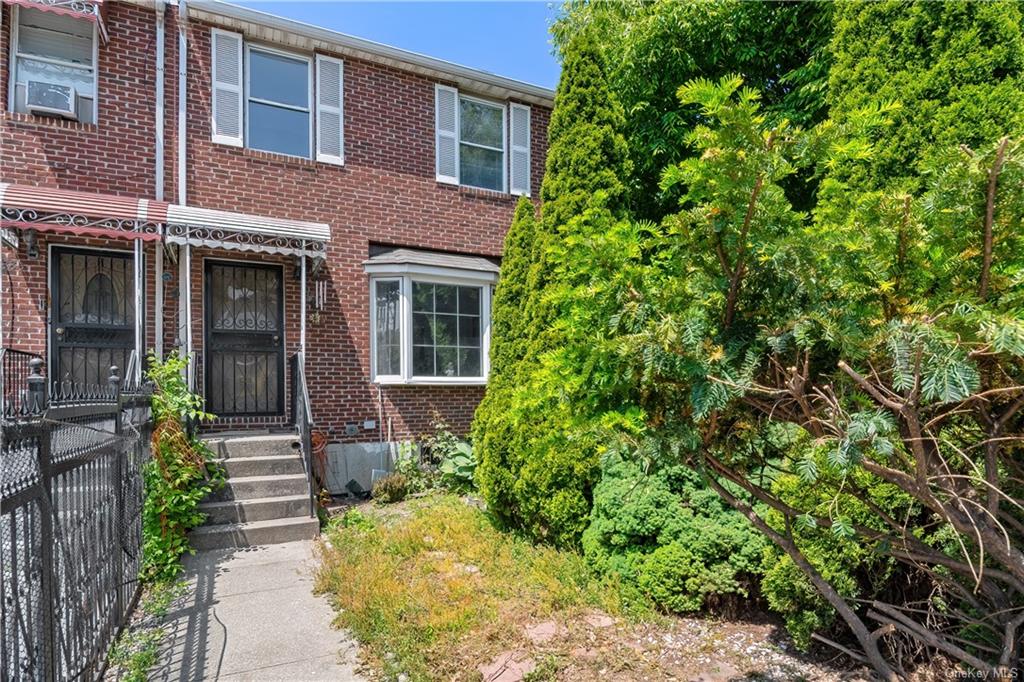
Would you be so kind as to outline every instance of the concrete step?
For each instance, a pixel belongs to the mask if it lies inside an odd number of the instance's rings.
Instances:
[[[307,479],[305,473],[280,475],[235,477],[228,479],[224,487],[210,495],[205,502],[215,502],[233,500],[248,500],[261,498],[304,495],[308,494]]]
[[[217,460],[224,469],[228,478],[260,476],[270,476],[286,474],[304,474],[305,471],[301,456],[296,454],[278,455],[251,457],[233,457]]]
[[[230,524],[309,516],[310,499],[308,495],[297,495],[201,503],[198,510],[208,515],[205,525]]]
[[[300,453],[300,444],[296,434],[266,434],[237,436],[225,435],[208,436],[203,439],[213,451],[217,458],[229,459],[234,458],[248,458],[266,456],[281,456],[294,455]]]
[[[273,544],[315,538],[319,532],[319,523],[317,518],[303,517],[228,524],[203,526],[192,530],[189,535],[192,546],[197,550],[203,550]]]

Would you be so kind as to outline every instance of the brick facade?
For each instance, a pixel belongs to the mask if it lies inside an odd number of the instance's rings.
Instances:
[[[370,383],[369,286],[362,265],[372,245],[384,244],[498,257],[516,200],[510,195],[440,184],[434,178],[434,85],[437,81],[413,73],[341,55],[345,62],[345,163],[343,167],[212,143],[210,125],[210,26],[194,20],[188,24],[187,203],[194,206],[330,224],[332,233],[320,277],[327,282],[327,306],[317,315],[307,308],[307,371],[316,426],[329,432],[332,441],[376,441],[390,431],[393,438],[414,437],[428,431],[435,413],[461,432],[466,430],[484,388],[467,386],[376,386]],[[154,133],[155,17],[152,9],[112,2],[107,18],[111,41],[99,49],[99,123],[87,126],[49,121],[7,112],[7,60],[11,9],[4,4],[0,75],[3,113],[0,119],[0,177],[3,181],[153,198],[154,192]],[[4,343],[37,351],[45,349],[45,314],[34,301],[46,296],[46,265],[42,238],[39,260],[5,253],[5,277],[12,278],[18,326]],[[208,257],[283,263],[285,272],[286,354],[298,350],[300,293],[290,257],[197,248],[192,251],[193,347],[203,350],[202,290],[203,260]],[[165,197],[174,201],[176,158],[176,22],[169,10],[165,46],[166,130]],[[156,249],[147,246],[147,280],[164,287],[164,347],[169,350],[179,342],[178,297],[181,290],[178,267],[165,261],[169,281],[156,283],[151,265]],[[534,103],[532,110],[532,194],[537,197],[543,171],[549,110]],[[283,419],[249,419],[244,425],[278,425]],[[374,432],[361,429],[365,419],[379,422]],[[155,344],[151,314],[146,347]],[[345,435],[349,424],[360,425],[357,435]],[[236,420],[220,427],[241,426]]]

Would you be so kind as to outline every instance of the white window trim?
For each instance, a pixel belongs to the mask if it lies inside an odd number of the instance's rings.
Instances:
[[[497,279],[493,273],[459,270],[409,264],[405,265],[384,265],[367,267],[370,277],[369,295],[370,301],[370,374],[372,383],[384,385],[454,385],[475,386],[486,385],[490,369],[489,360],[492,285]],[[450,377],[418,376],[412,375],[412,308],[411,301],[413,281],[440,284],[475,286],[481,288],[481,377]],[[376,285],[378,281],[400,281],[400,375],[380,375],[376,373],[377,361],[376,308]]]
[[[316,155],[316,142],[314,124],[315,112],[314,69],[313,58],[309,55],[287,51],[259,43],[252,43],[244,40],[244,90],[243,97],[244,147],[252,150],[294,158],[315,159]],[[307,64],[307,108],[256,98],[250,97],[250,81],[251,77],[250,54],[252,49],[302,61]],[[289,154],[277,151],[260,149],[252,146],[250,137],[249,128],[250,121],[249,108],[250,101],[308,114],[308,136],[309,152],[304,156]]]
[[[16,89],[18,69],[18,59],[23,58],[75,68],[82,70],[90,68],[93,78],[93,125],[99,124],[99,65],[98,56],[99,48],[98,29],[96,23],[92,22],[92,67],[86,67],[82,65],[58,59],[18,53],[20,18],[20,6],[15,4],[12,8],[10,35],[10,52],[8,62],[9,73],[8,94],[8,112],[14,112],[16,101]]]
[[[459,179],[460,186],[486,191],[508,193],[508,172],[507,168],[509,161],[508,148],[509,144],[508,135],[508,107],[506,103],[465,94],[458,90],[456,106],[461,110],[461,100],[467,100],[479,103],[499,109],[502,114],[502,188],[498,189],[477,186],[462,182],[461,173],[461,153],[457,155]],[[497,152],[497,148],[462,140],[461,131],[461,114],[457,119],[458,126],[456,143],[460,148],[462,144]]]

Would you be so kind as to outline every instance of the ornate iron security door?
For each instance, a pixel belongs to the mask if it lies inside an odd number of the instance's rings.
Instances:
[[[205,265],[206,392],[207,410],[219,416],[283,415],[284,379],[282,271],[280,267],[273,266],[207,261]]]
[[[131,253],[54,248],[51,272],[51,344],[52,380],[55,394],[77,395],[88,387],[106,387],[112,364],[124,369],[134,348],[134,329],[135,325],[133,263]]]

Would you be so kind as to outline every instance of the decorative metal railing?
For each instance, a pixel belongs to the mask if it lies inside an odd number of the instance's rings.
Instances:
[[[112,366],[106,394],[95,399],[63,404],[48,404],[45,379],[40,372],[29,373],[24,391],[39,409],[4,419],[0,494],[0,679],[14,681],[99,680],[103,675],[107,653],[138,596],[142,545],[143,464],[147,461],[151,421],[149,388],[123,393],[118,369]]]
[[[28,378],[33,372],[33,366],[37,373],[41,373],[43,368],[43,361],[42,357],[34,353],[3,347],[0,351],[0,394],[3,400],[2,413],[3,418],[7,419],[36,413],[42,409],[42,405],[35,403],[32,395],[28,391]]]
[[[306,474],[310,497],[310,517],[315,516],[318,493],[322,485],[321,476],[315,471],[312,444],[313,421],[304,369],[304,359],[303,354],[300,350],[290,358],[292,385],[292,414],[300,443],[303,462]]]

